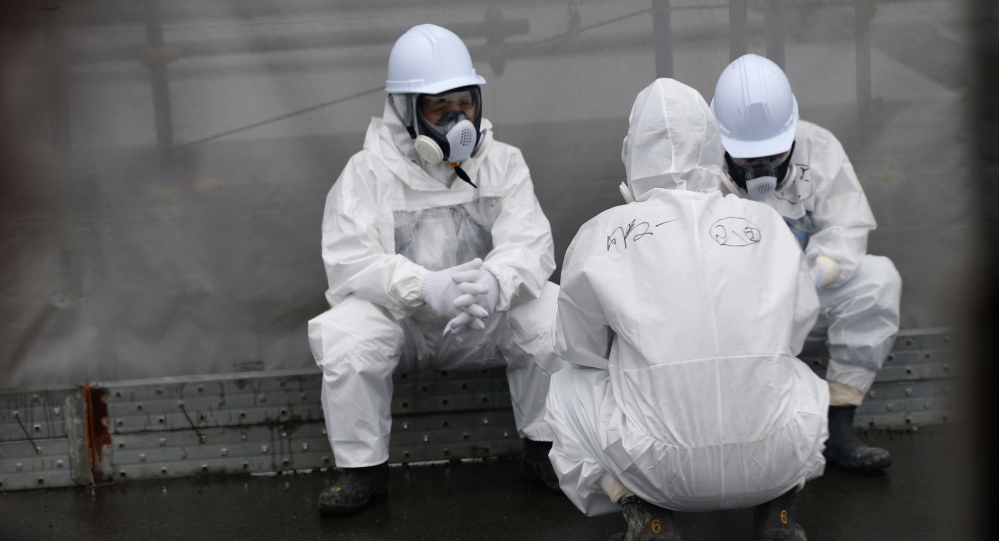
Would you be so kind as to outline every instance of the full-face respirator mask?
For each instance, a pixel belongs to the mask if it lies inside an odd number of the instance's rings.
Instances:
[[[482,135],[480,131],[481,113],[481,94],[478,86],[466,86],[435,95],[421,94],[407,95],[408,119],[404,122],[410,135],[414,140],[414,145],[421,158],[432,165],[445,160],[450,164],[459,178],[477,188],[460,165],[471,157],[482,142]],[[390,101],[394,109],[394,102]]]
[[[789,179],[793,178],[796,169],[791,162],[794,149],[794,142],[791,147],[784,159],[767,157],[743,160],[739,160],[743,163],[736,163],[729,153],[725,152],[725,159],[730,177],[735,184],[747,193],[749,198],[755,201],[764,201],[768,195],[783,188]]]

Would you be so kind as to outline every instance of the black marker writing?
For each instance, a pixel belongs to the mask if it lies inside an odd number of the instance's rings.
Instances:
[[[761,241],[761,233],[757,226],[744,218],[738,217],[728,217],[716,221],[711,227],[708,234],[719,244],[723,246],[732,246],[736,247],[749,246],[757,244]]]
[[[654,234],[648,231],[650,227],[648,222],[638,222],[637,219],[631,221],[627,226],[615,228],[607,238],[607,250],[610,250],[611,246],[617,244],[617,240],[616,236],[619,231],[625,248],[629,247],[627,242],[630,237],[632,241],[637,241],[645,236]],[[631,235],[634,231],[634,236]]]

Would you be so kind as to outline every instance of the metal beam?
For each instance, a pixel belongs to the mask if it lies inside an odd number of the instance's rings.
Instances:
[[[784,0],[766,0],[765,15],[766,41],[766,56],[783,69],[785,68],[784,8],[785,4]]]
[[[48,102],[51,149],[57,154],[65,154],[71,150],[70,112],[69,106],[67,77],[65,67],[65,45],[62,25],[63,21],[62,10],[58,0],[40,0],[44,21],[44,36],[46,67],[46,87]]]
[[[729,29],[730,51],[730,60],[734,60],[748,53],[748,0],[729,0]]]
[[[150,80],[152,93],[157,144],[161,152],[166,152],[173,147],[172,115],[167,72],[167,63],[170,57],[169,53],[164,44],[163,31],[158,0],[144,0],[146,24],[146,46],[144,50],[143,63],[150,69]]]
[[[672,49],[670,0],[652,0],[652,7],[654,42],[655,48],[656,78],[673,77],[673,53]]]
[[[855,0],[856,79],[858,118],[862,120],[869,119],[872,111],[872,104],[871,25],[876,9],[875,0]]]

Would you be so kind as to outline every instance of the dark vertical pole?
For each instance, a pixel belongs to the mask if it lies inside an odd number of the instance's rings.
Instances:
[[[0,148],[4,147],[13,130],[10,129],[10,122],[7,121],[7,97],[5,70],[6,72],[6,62],[4,52],[3,41],[6,27],[0,20]]]
[[[173,147],[172,116],[166,63],[162,56],[154,53],[163,49],[164,41],[160,9],[158,0],[144,0],[147,39],[146,46],[149,50],[154,51],[152,58],[147,64],[150,70],[157,141],[160,150],[165,152]]]
[[[766,0],[765,16],[766,38],[766,56],[783,69],[785,68],[784,17],[783,18],[784,0]]]
[[[71,138],[69,112],[68,85],[65,68],[65,48],[62,24],[62,14],[58,0],[41,0],[42,16],[44,20],[44,38],[46,65],[46,86],[48,102],[51,145],[54,152],[58,154],[68,153],[71,149]]]
[[[876,7],[874,0],[855,0],[856,75],[857,109],[860,120],[870,118],[872,106],[872,79],[871,56],[871,23]]]
[[[730,59],[734,60],[748,53],[748,0],[730,0],[729,5]]]
[[[976,189],[969,194],[981,221],[980,241],[975,250],[979,262],[973,272],[969,270],[975,285],[965,288],[965,302],[970,309],[964,318],[974,330],[974,340],[969,352],[971,392],[970,400],[963,410],[970,422],[963,433],[970,435],[970,460],[976,472],[969,501],[975,504],[971,535],[963,538],[978,540],[990,539],[995,530],[995,509],[992,503],[999,472],[994,454],[999,438],[999,424],[994,422],[995,390],[999,382],[999,368],[994,361],[999,347],[999,215],[996,211],[999,199],[999,97],[995,89],[999,87],[999,45],[996,40],[996,29],[999,25],[999,4],[992,0],[973,0],[970,20],[973,58],[970,103],[965,109],[974,113],[966,116],[970,124],[968,140],[973,152]]]
[[[656,78],[673,77],[673,54],[671,44],[670,0],[652,0],[652,10],[655,51],[656,73]]]

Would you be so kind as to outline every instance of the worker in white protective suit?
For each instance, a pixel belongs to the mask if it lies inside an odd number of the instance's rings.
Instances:
[[[825,341],[830,352],[826,377],[830,390],[829,437],[825,454],[830,463],[852,473],[883,469],[892,463],[887,450],[865,445],[854,432],[854,415],[893,346],[899,325],[901,278],[890,259],[867,254],[867,239],[876,224],[862,188],[841,143],[827,130],[798,118],[798,105],[786,75],[773,61],[749,53],[732,62],[719,77],[711,107],[719,123],[728,176],[724,184],[729,192],[765,203],[781,214],[799,241],[809,263],[821,306],[818,322],[808,340]]]
[[[624,540],[677,540],[681,537],[669,511],[707,511],[755,506],[754,531],[757,539],[805,539],[803,530],[794,520],[793,494],[807,480],[822,475],[828,392],[826,384],[796,357],[816,317],[818,302],[804,257],[780,216],[767,206],[726,195],[719,190],[723,177],[717,125],[705,101],[695,90],[672,79],[659,79],[639,94],[633,107],[625,147],[627,190],[636,201],[607,210],[583,225],[568,248],[562,270],[555,335],[556,348],[571,367],[553,375],[548,398],[548,420],[556,434],[551,456],[563,490],[580,510],[591,516],[622,510],[630,528]]]
[[[328,194],[323,221],[322,254],[328,280],[326,296],[331,308],[308,323],[311,350],[323,373],[322,399],[329,440],[341,474],[336,484],[322,491],[318,504],[323,515],[337,516],[356,512],[387,491],[393,373],[426,368],[445,370],[506,366],[517,429],[525,442],[524,475],[559,489],[548,456],[553,436],[543,417],[550,375],[561,363],[553,349],[550,333],[558,287],[547,281],[555,266],[551,228],[535,196],[529,171],[519,150],[493,139],[490,121],[483,119],[480,86],[486,81],[476,73],[464,43],[450,31],[434,25],[418,25],[399,38],[390,53],[384,117],[372,119],[361,151],[352,157]]]

